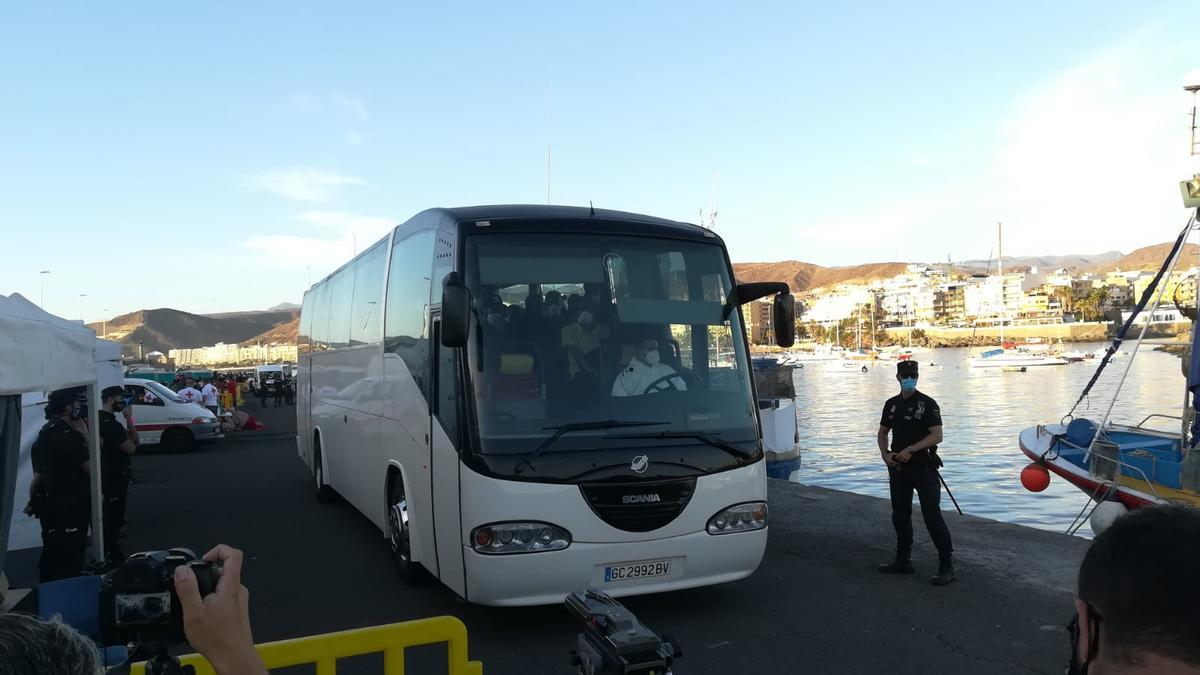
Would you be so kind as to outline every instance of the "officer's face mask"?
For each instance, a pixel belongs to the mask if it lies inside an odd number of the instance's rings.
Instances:
[[[69,409],[70,415],[72,419],[79,419],[87,415],[86,407],[82,405],[74,405]]]
[[[660,352],[656,349],[647,352],[644,357],[646,362],[651,366],[659,364],[661,360]]]
[[[911,392],[915,390],[917,386],[917,377],[905,377],[900,379],[900,387],[903,392]]]

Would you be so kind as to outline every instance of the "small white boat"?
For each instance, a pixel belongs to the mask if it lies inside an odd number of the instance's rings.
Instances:
[[[824,367],[824,372],[851,373],[867,373],[870,369],[870,363],[864,360],[841,360],[827,363]]]
[[[1043,366],[1055,366],[1066,365],[1069,361],[1060,357],[1005,349],[997,347],[983,352],[978,356],[969,359],[969,364],[972,368],[989,369],[1023,368]]]
[[[1092,353],[1076,350],[1072,350],[1060,354],[1060,357],[1071,363],[1078,363],[1093,358]]]

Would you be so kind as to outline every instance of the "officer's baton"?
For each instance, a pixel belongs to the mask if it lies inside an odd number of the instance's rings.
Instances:
[[[946,482],[939,471],[935,469],[940,481],[958,512],[960,516],[964,515]]]

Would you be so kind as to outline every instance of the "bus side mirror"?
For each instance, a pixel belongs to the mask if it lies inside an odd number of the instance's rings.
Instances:
[[[790,293],[780,293],[775,296],[773,304],[773,327],[777,345],[781,347],[788,348],[794,344],[796,331],[795,322],[795,299]]]
[[[445,278],[443,283],[441,328],[440,335],[441,346],[453,348],[466,346],[468,340],[469,330],[470,304],[468,289],[463,285],[461,278],[457,272],[450,272]]]

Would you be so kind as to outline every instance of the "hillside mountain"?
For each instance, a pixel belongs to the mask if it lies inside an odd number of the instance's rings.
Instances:
[[[297,310],[301,309],[301,305],[293,303],[285,302],[271,307],[266,310],[269,311],[276,311]]]
[[[259,344],[267,345],[271,343],[282,344],[296,344],[298,337],[299,315],[287,322],[281,323],[262,333],[240,343],[241,346],[251,346]]]
[[[199,315],[168,308],[135,311],[108,320],[106,328],[103,323],[88,324],[100,335],[106,329],[108,339],[127,345],[126,353],[135,353],[138,342],[142,343],[145,352],[156,350],[164,352],[174,348],[199,347],[219,343],[240,343],[270,331],[280,325],[298,320],[299,311],[294,310],[232,313],[213,315]]]
[[[843,267],[826,267],[804,262],[791,260],[777,262],[759,263],[755,262],[741,263],[734,263],[734,275],[738,282],[784,281],[788,283],[793,292],[802,292],[818,288],[847,283],[867,282],[891,277],[904,272],[907,267],[907,263],[874,263]]]
[[[1115,260],[1103,265],[1099,265],[1089,270],[1096,272],[1107,272],[1119,269],[1125,271],[1155,271],[1161,267],[1169,254],[1173,244],[1169,242],[1140,248]],[[1184,245],[1183,255],[1176,268],[1182,270],[1197,264],[1198,256],[1200,256],[1200,245],[1188,243]]]
[[[1116,250],[1103,253],[1091,255],[1031,256],[1004,256],[1004,269],[1012,269],[1038,267],[1039,271],[1063,268],[1078,270],[1088,270],[1110,264],[1122,258],[1123,254]],[[995,270],[997,261],[993,260],[971,260],[959,262],[955,260],[955,265],[959,267],[975,269],[982,271],[990,267]]]

